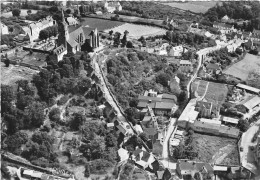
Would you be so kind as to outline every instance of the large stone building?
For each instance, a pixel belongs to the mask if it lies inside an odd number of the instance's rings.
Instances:
[[[47,16],[46,18],[42,19],[39,20],[39,21],[31,23],[29,25],[25,27],[23,27],[23,29],[25,33],[25,34],[29,36],[30,42],[32,42],[38,39],[39,37],[39,35],[40,31],[48,27],[53,26],[57,24],[55,20],[51,17],[53,16]]]
[[[109,13],[113,13],[115,11],[121,11],[122,9],[122,7],[120,3],[118,2],[108,2],[106,1],[104,5],[104,6],[107,10]]]

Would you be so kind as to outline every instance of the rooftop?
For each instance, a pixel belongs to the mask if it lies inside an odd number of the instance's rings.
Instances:
[[[171,110],[175,105],[174,103],[166,102],[156,102],[155,105],[155,109],[167,109]]]
[[[191,65],[192,63],[188,60],[181,60],[180,63],[181,65],[185,64],[186,65]]]
[[[223,121],[235,124],[238,124],[239,119],[228,117],[224,116],[223,119]]]
[[[222,23],[214,23],[215,26],[219,26],[227,28],[232,28],[233,25]]]
[[[243,84],[240,83],[236,85],[237,87],[247,90],[257,93],[260,93],[260,89],[255,88],[244,84]]]
[[[243,104],[247,109],[252,109],[256,106],[260,104],[260,97],[258,96],[254,96],[254,97]]]

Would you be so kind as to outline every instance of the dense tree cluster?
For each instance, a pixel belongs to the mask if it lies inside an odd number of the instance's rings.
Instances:
[[[41,40],[45,39],[44,40],[49,38],[53,36],[54,36],[54,37],[58,35],[58,26],[54,25],[55,26],[51,26],[44,29],[40,31],[39,35],[39,39],[43,39]]]
[[[251,20],[251,21],[244,29],[250,30],[250,31],[254,28],[259,29],[260,21],[259,17],[260,7],[259,3],[252,1],[248,2],[242,1],[238,2],[222,2],[222,5],[216,4],[218,5],[211,8],[206,12],[206,16],[205,20],[207,20],[207,19],[212,22],[220,20],[223,16],[227,15],[231,18],[234,19],[238,19]]]
[[[188,12],[185,13],[185,14],[175,9],[173,11],[173,8],[167,5],[162,4],[153,2],[138,2],[124,1],[126,2],[121,2],[123,9],[122,11],[116,12],[116,13],[124,15],[136,16],[144,18],[148,18],[159,19],[165,20],[167,15],[170,19],[172,18],[177,19],[195,20],[197,16]]]
[[[108,75],[107,76],[108,82],[113,86],[112,89],[122,107],[126,109],[131,105],[133,107],[137,107],[136,98],[146,90],[153,89],[159,92],[165,92],[172,93],[178,95],[179,92],[172,92],[173,86],[172,88],[168,85],[168,81],[173,77],[176,72],[177,68],[173,66],[168,66],[167,62],[164,58],[144,52],[141,52],[132,50],[128,50],[125,52],[121,52],[118,56],[114,56],[108,59],[106,66]],[[153,72],[157,75],[154,78],[147,80],[143,77],[143,73]],[[177,88],[178,90],[178,84],[176,84]]]

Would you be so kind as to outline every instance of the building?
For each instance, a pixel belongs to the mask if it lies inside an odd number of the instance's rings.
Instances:
[[[222,122],[223,120],[224,124],[228,124],[226,123],[230,124],[237,125],[239,120],[239,119],[229,117],[223,116]]]
[[[260,89],[255,88],[250,86],[239,83],[239,84],[236,85],[236,87],[240,89],[245,90],[250,93],[256,94],[260,94]]]
[[[117,132],[118,134],[121,133],[125,136],[127,136],[127,135],[132,133],[130,125],[126,122],[122,122],[122,121],[115,120],[115,122],[114,122],[116,129],[117,127]]]
[[[213,107],[211,102],[197,101],[195,108],[195,110],[199,112],[199,116],[201,117],[210,118],[212,113],[212,107]]]
[[[254,41],[260,41],[260,30],[258,30],[254,29],[252,33],[251,39]]]
[[[224,125],[209,123],[198,121],[196,121],[188,126],[196,132],[204,133],[209,134],[217,135],[227,137],[234,138],[238,138],[238,137],[240,133],[239,129],[230,127]]]
[[[79,23],[79,22],[76,18],[72,16],[73,17],[68,17],[67,16],[66,21],[69,26],[74,25],[78,25]]]
[[[225,22],[224,23],[228,21],[230,18],[226,15],[221,18],[221,22]]]
[[[182,128],[187,128],[189,124],[193,124],[197,118],[199,114],[199,112],[197,111],[195,111],[196,99],[191,99],[183,111],[178,120],[178,126]]]
[[[202,178],[199,179],[207,179],[207,177],[210,177],[210,180],[213,175],[214,175],[214,171],[212,166],[208,163],[199,162],[191,161],[190,161],[186,159],[179,159],[177,162],[176,171],[177,173],[180,177],[181,178],[185,180],[191,179],[195,178],[196,174],[200,174],[198,175]]]
[[[219,29],[217,30],[222,30],[225,34],[230,33],[233,31],[234,31],[234,26],[229,24],[221,23],[213,23],[213,27]]]
[[[29,36],[30,42],[32,42],[38,39],[39,37],[39,35],[40,31],[48,27],[50,27],[56,25],[57,25],[56,20],[53,19],[52,16],[47,16],[46,18],[42,19],[39,20],[39,21],[31,23],[27,26],[23,27],[23,29],[25,33],[25,34]]]
[[[180,45],[180,46],[171,47],[168,51],[167,53],[169,57],[170,56],[178,57],[182,56],[183,53],[186,52],[186,51],[184,47]]]
[[[64,49],[59,46],[64,46],[68,53],[71,52],[75,54],[78,51],[82,51],[86,50],[90,51],[94,49],[99,47],[99,34],[96,28],[84,27],[80,25],[74,24],[75,25],[70,25],[64,17],[63,10],[62,12],[62,18],[63,30],[59,32],[58,43],[58,48],[62,49]]]
[[[108,2],[106,1],[104,5],[104,6],[107,10],[109,13],[113,13],[115,11],[121,11],[122,10],[122,6],[121,6],[120,2],[115,2],[117,1],[112,2]]]
[[[9,32],[8,28],[5,24],[1,23],[0,22],[1,29],[0,27],[1,31],[1,35],[8,34],[9,34]]]
[[[247,112],[251,113],[249,112],[251,112],[256,108],[260,106],[260,97],[258,96],[254,96],[254,97],[245,102],[243,105],[247,110]]]

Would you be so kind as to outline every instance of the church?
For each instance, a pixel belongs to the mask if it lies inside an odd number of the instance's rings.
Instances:
[[[78,51],[93,51],[94,49],[99,47],[99,34],[97,28],[86,27],[80,26],[82,25],[76,24],[70,25],[70,24],[64,16],[63,10],[62,12],[62,29],[59,33],[58,39],[57,41],[58,47],[53,51],[57,56],[58,61],[62,60],[63,55],[68,53],[70,52],[75,53]]]

